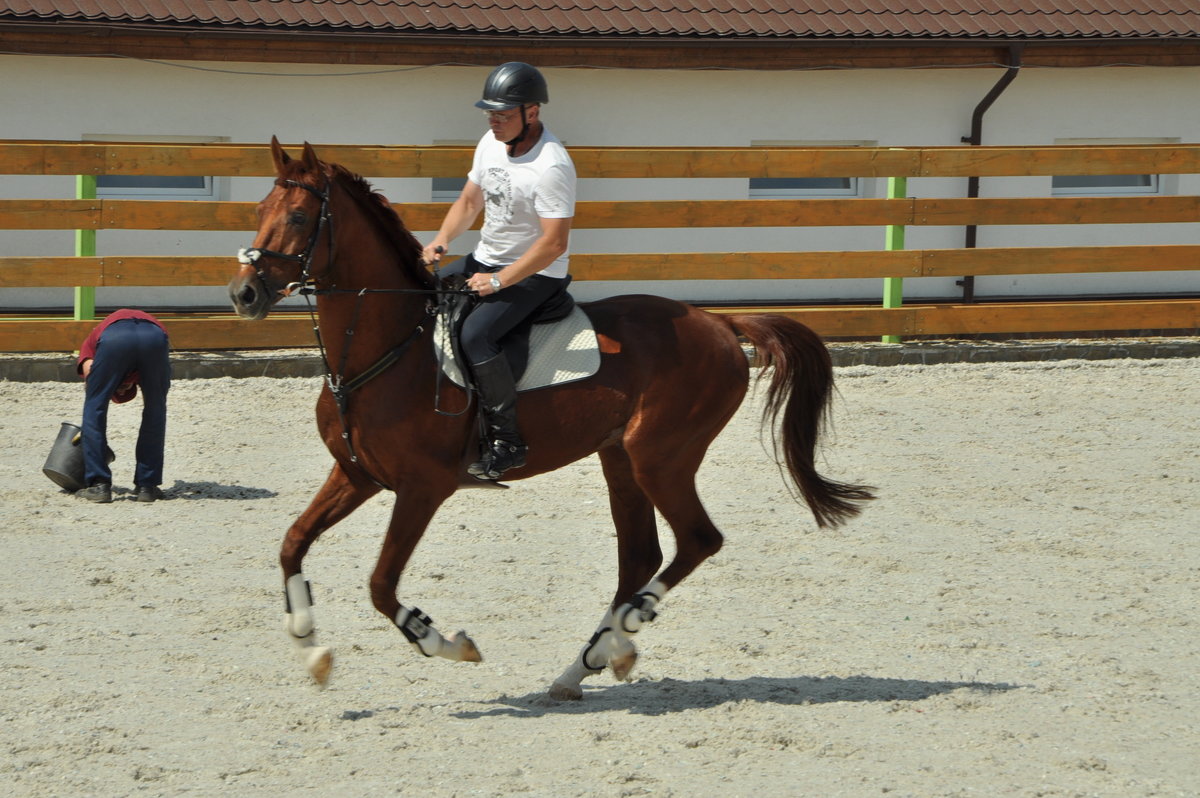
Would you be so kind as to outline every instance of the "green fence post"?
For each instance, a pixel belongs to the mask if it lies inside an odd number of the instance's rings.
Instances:
[[[75,286],[74,291],[74,320],[95,320],[95,286]],[[75,234],[75,256],[80,257],[94,257],[96,253],[96,229],[76,229]],[[93,175],[76,175],[76,199],[96,200],[97,178]]]
[[[883,308],[897,308],[903,305],[903,277],[888,277],[884,279],[883,294]],[[905,249],[905,225],[887,225],[885,229],[885,251],[901,250]],[[906,197],[907,189],[907,177],[888,177],[887,199],[901,199]],[[884,335],[881,340],[885,343],[900,343],[901,338],[897,335]]]

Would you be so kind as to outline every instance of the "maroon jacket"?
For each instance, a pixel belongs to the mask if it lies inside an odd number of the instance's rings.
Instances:
[[[94,358],[101,335],[108,326],[115,322],[132,318],[148,320],[160,327],[166,334],[166,328],[153,316],[141,310],[124,308],[116,311],[108,316],[92,330],[82,344],[77,362],[77,373],[82,376],[82,369],[84,361]],[[132,400],[137,394],[138,373],[134,371],[127,375],[127,381],[131,386],[128,391],[122,392],[118,390],[112,397],[112,401],[116,403],[122,403]]]

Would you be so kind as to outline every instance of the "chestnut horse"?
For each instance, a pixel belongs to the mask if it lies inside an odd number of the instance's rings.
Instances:
[[[258,228],[253,247],[240,253],[242,267],[227,287],[236,313],[247,319],[263,319],[279,299],[298,290],[317,296],[318,340],[329,373],[316,407],[318,428],[335,462],[322,487],[285,535],[280,554],[287,605],[287,628],[314,680],[324,685],[333,663],[329,648],[316,645],[310,588],[302,572],[302,560],[316,538],[384,488],[396,494],[392,516],[369,586],[374,607],[393,622],[421,655],[480,662],[479,650],[465,633],[443,637],[419,608],[400,604],[396,591],[405,566],[439,506],[472,478],[465,468],[478,454],[478,426],[469,414],[435,413],[435,406],[470,402],[463,390],[441,380],[431,332],[439,289],[421,259],[421,247],[383,196],[342,166],[320,161],[309,143],[295,160],[273,139],[271,149],[277,174],[274,187],[258,207]],[[769,378],[763,424],[770,424],[788,474],[820,526],[835,526],[857,515],[872,489],[828,480],[814,469],[814,455],[833,385],[831,360],[821,339],[804,325],[777,314],[717,316],[671,299],[627,295],[581,305],[594,326],[601,351],[599,372],[587,379],[520,394],[518,423],[529,448],[527,465],[505,473],[505,481],[530,478],[598,453],[618,538],[616,592],[597,629],[573,663],[552,684],[550,695],[560,699],[580,699],[582,679],[611,667],[618,680],[627,677],[637,658],[633,638],[671,589],[721,548],[723,539],[699,499],[694,479],[708,448],[736,411],[748,391],[749,363],[738,335],[752,343]],[[665,570],[656,525],[656,508],[673,529],[677,553]]]

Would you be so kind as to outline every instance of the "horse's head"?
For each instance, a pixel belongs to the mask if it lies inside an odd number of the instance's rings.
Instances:
[[[332,181],[329,168],[318,159],[311,145],[305,142],[301,160],[292,159],[273,136],[271,150],[277,175],[273,189],[258,205],[258,226],[253,246],[238,253],[241,268],[227,286],[234,310],[242,317],[256,320],[264,318],[274,304],[300,286],[317,277],[328,267],[333,233],[329,226],[329,196]]]

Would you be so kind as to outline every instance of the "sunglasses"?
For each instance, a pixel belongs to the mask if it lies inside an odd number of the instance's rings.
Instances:
[[[514,118],[519,113],[520,109],[511,109],[507,111],[483,110],[484,115],[491,121],[506,122]]]

